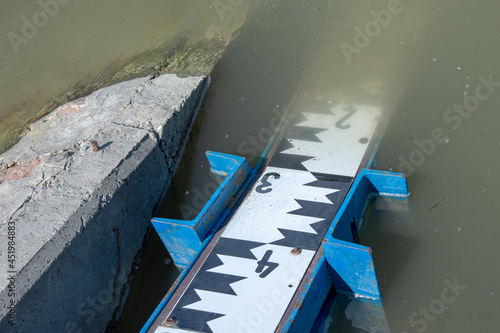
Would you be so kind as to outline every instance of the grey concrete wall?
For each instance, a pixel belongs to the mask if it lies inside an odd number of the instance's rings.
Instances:
[[[143,238],[155,208],[164,194],[180,158],[193,121],[209,81],[207,77],[178,78],[174,75],[164,75],[155,79],[141,78],[102,89],[84,98],[62,106],[30,126],[30,130],[16,146],[0,156],[0,291],[0,332],[102,332],[117,306],[123,301],[124,284],[131,270],[133,258],[141,247]],[[11,318],[7,306],[15,301],[15,325],[8,323]],[[9,249],[9,232],[15,235],[14,245]],[[15,254],[15,261],[8,262],[9,251]],[[98,151],[94,151],[92,140],[97,143]]]

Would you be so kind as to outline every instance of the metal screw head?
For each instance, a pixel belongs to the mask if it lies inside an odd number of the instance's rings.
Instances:
[[[169,325],[174,325],[176,322],[176,318],[174,317],[170,317],[166,319],[165,324],[171,326]]]
[[[292,248],[291,253],[297,255],[301,253],[302,251],[302,249],[298,247],[293,249]]]

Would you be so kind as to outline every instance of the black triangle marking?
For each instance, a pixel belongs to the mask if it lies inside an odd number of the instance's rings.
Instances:
[[[274,156],[269,164],[269,166],[280,168],[288,169],[292,169],[302,171],[308,171],[306,167],[304,167],[302,163],[315,157],[313,156],[306,156],[287,154],[278,154]]]
[[[289,131],[291,127],[296,126],[296,124],[298,124],[308,120],[308,118],[301,112],[297,112],[299,113],[296,113],[294,118],[293,119],[293,126],[292,126],[287,129],[287,133]]]
[[[294,200],[302,207],[295,210],[287,213],[289,214],[327,219],[333,220],[334,214],[337,209],[337,205],[330,203],[325,203],[309,201],[298,199]]]
[[[225,315],[214,312],[209,312],[185,308],[185,306],[195,303],[201,300],[195,290],[201,290],[223,294],[232,295],[237,295],[231,286],[231,284],[247,278],[248,277],[219,273],[207,271],[211,269],[223,265],[222,261],[217,255],[224,255],[242,258],[257,260],[251,251],[251,249],[264,245],[264,243],[254,242],[229,238],[221,237],[193,280],[169,316],[176,318],[176,327],[186,330],[191,330],[201,332],[212,332],[207,322],[216,319]]]
[[[335,201],[335,204],[313,202],[296,200],[303,207],[288,214],[323,218],[323,220],[309,224],[316,232],[316,234],[309,233],[293,230],[283,229],[279,228],[278,230],[283,234],[284,238],[270,244],[272,244],[290,247],[298,247],[309,250],[316,251],[321,243],[336,214],[340,207],[340,203],[343,197],[343,194],[340,199]],[[326,195],[337,195],[339,192]],[[309,213],[314,210],[314,214]]]
[[[237,282],[246,278],[245,276],[233,275],[214,272],[208,272],[212,269],[224,265],[223,261],[219,257],[218,255],[225,255],[235,257],[257,260],[257,259],[250,250],[263,245],[264,243],[253,242],[242,240],[221,237],[216,245],[201,267],[198,273],[191,283],[188,289],[197,289],[232,295],[236,295],[230,284]]]
[[[318,180],[308,183],[304,184],[304,186],[309,186],[313,187],[326,188],[334,190],[342,190],[349,186],[351,184],[346,182],[326,181]]]
[[[196,278],[192,282],[189,288],[198,289],[231,295],[237,295],[233,289],[230,285],[241,280],[246,279],[246,277],[242,276],[238,276],[225,274],[214,272],[209,272],[210,268],[217,267],[223,265],[223,262],[218,258],[210,258],[214,261],[216,261],[219,263],[214,265],[212,264],[206,266],[214,266],[209,268],[204,266],[198,273]]]
[[[281,153],[293,147],[293,143],[286,139],[282,139],[277,150],[277,151],[271,159],[269,166],[281,168],[298,170],[303,171],[308,171],[303,165],[302,163],[315,157],[313,156],[307,156],[291,154]]]
[[[286,135],[287,138],[295,140],[309,141],[312,142],[322,143],[322,141],[316,135],[328,129],[312,127],[296,126],[290,128]]]
[[[309,250],[316,251],[321,243],[336,214],[340,208],[340,204],[345,194],[344,190],[338,192],[329,194],[327,197],[336,204],[311,202],[309,201],[295,200],[303,207],[299,209],[288,213],[290,214],[322,218],[324,219],[310,224],[310,225],[316,232],[316,234],[309,233],[293,230],[283,229],[279,228],[278,230],[283,234],[284,238],[270,244],[272,244],[290,247],[298,247]]]
[[[215,254],[218,254],[257,260],[256,256],[250,251],[253,249],[261,246],[265,244],[265,243],[256,242],[244,240],[221,237],[209,257],[209,258]]]
[[[282,138],[280,141],[279,145],[277,148],[276,154],[275,155],[282,152],[287,150],[293,147],[294,147],[292,143],[287,139],[286,138]]]
[[[324,115],[335,116],[334,112],[328,109],[324,109],[316,108],[316,109],[298,112],[297,113],[293,119],[293,126],[297,126],[296,125],[308,120],[307,116],[303,115],[305,114],[303,113]]]
[[[200,301],[201,299],[191,287],[184,294],[168,317],[176,318],[176,327],[187,330],[192,330],[198,332],[212,333],[213,332],[208,325],[207,322],[225,316],[221,314],[184,308],[184,306]]]
[[[335,188],[337,187],[332,187],[327,183],[348,183],[352,182],[353,178],[354,177],[338,175],[321,173],[313,172],[310,173],[319,181],[317,184],[313,184],[314,182],[305,185],[322,187],[329,188]],[[321,185],[324,184],[324,186]]]
[[[278,228],[278,229],[282,234],[285,237],[270,244],[283,246],[293,248],[299,248],[314,251],[316,251],[321,243],[324,236],[324,234],[317,234],[309,233],[293,230]],[[325,233],[328,228],[329,224],[327,220],[323,220],[316,223],[316,224],[321,223],[326,227],[320,229],[325,229]]]
[[[307,233],[293,230],[283,229],[277,229],[283,234],[284,238],[274,242],[272,244],[290,247],[300,247],[304,249],[316,251],[321,243],[325,235],[340,207],[346,195],[350,185],[350,181],[334,181],[326,180],[318,174],[314,174],[318,180],[304,185],[340,190],[325,195],[333,203],[321,203],[295,199],[295,201],[301,205],[301,208],[287,213],[290,214],[322,218],[322,220],[317,222],[311,223],[310,226],[315,230],[317,234]]]

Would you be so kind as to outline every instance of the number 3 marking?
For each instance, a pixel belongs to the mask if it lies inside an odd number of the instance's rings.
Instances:
[[[261,193],[268,193],[272,191],[272,189],[268,187],[272,186],[272,185],[268,180],[272,175],[274,178],[275,179],[279,179],[280,177],[281,176],[277,173],[275,172],[271,172],[266,174],[262,177],[261,183],[262,184],[256,187],[256,192]]]

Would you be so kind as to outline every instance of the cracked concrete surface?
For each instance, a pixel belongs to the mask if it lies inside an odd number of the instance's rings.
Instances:
[[[181,156],[188,134],[209,81],[207,77],[180,78],[174,75],[165,75],[154,79],[139,78],[99,90],[84,98],[61,106],[29,127],[29,131],[16,146],[0,156],[0,304],[9,304],[13,298],[16,303],[16,326],[7,323],[10,317],[5,307],[0,308],[0,332],[86,332],[103,331],[114,310],[122,301],[126,277],[130,272],[133,259],[140,247],[154,209],[164,194]],[[15,226],[15,263],[13,269],[8,266],[8,223]],[[9,296],[9,271],[15,271],[15,297]],[[91,141],[96,141],[100,150],[94,151]]]

